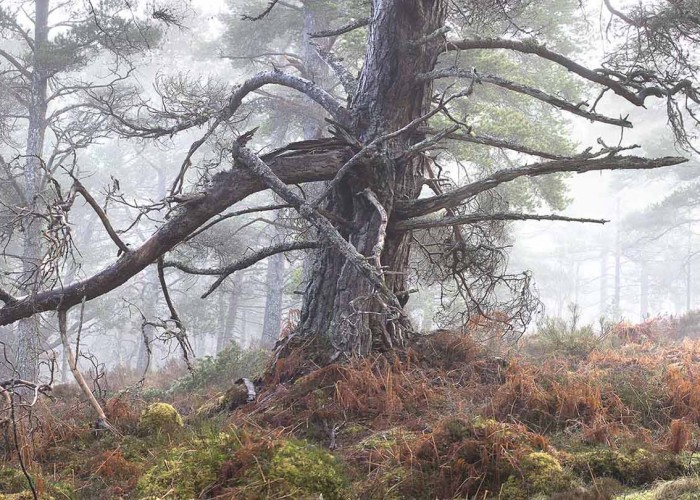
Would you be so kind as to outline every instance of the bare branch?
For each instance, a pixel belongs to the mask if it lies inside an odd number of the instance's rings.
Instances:
[[[87,190],[78,179],[74,177],[73,189],[77,192],[81,194],[86,201],[98,216],[108,234],[120,251],[126,253],[130,251],[129,247],[120,239],[110,222],[106,214],[91,194]]]
[[[67,311],[63,309],[58,311],[58,317],[59,331],[64,351],[64,355],[67,356],[69,367],[84,396],[87,398],[90,405],[98,416],[97,424],[96,428],[108,429],[114,432],[114,428],[110,425],[102,408],[96,399],[86,382],[78,366],[76,357],[70,347],[67,332]]]
[[[361,18],[351,22],[338,28],[320,31],[309,34],[310,38],[336,37],[362,27],[367,26],[371,23],[371,19],[369,17],[365,18]]]
[[[206,298],[218,288],[228,276],[236,272],[250,267],[262,260],[276,254],[299,250],[318,248],[322,245],[318,242],[310,241],[297,242],[283,243],[267,247],[252,253],[233,263],[226,265],[225,267],[209,269],[195,268],[184,263],[168,261],[164,263],[164,267],[173,267],[182,271],[188,274],[201,275],[218,275],[219,277],[201,297]]]
[[[372,250],[372,256],[376,266],[380,273],[382,273],[381,256],[385,244],[388,221],[388,216],[386,210],[378,200],[375,194],[371,189],[367,188],[362,193],[377,211],[380,217],[380,225],[379,225],[377,241]]]
[[[266,9],[260,14],[256,16],[252,16],[244,15],[242,17],[243,20],[253,21],[257,21],[262,19],[268,15],[272,11],[279,1],[280,0],[270,0],[268,5]]]
[[[644,158],[633,156],[623,156],[592,159],[579,158],[538,163],[518,168],[501,170],[488,177],[451,191],[442,195],[420,199],[410,202],[400,202],[397,207],[396,214],[403,219],[429,214],[445,208],[456,206],[466,199],[523,176],[538,176],[562,172],[582,172],[607,170],[652,169],[681,164],[687,162],[687,158],[677,157],[666,157],[655,159]]]
[[[507,141],[485,134],[463,133],[452,133],[447,135],[447,139],[452,140],[477,144],[515,151],[533,156],[555,160],[569,159],[570,157],[533,149],[519,144]],[[439,131],[432,129],[420,130],[428,133],[435,134]]]
[[[464,225],[475,224],[487,221],[526,221],[530,220],[539,221],[554,221],[605,224],[609,220],[586,218],[577,218],[555,215],[525,214],[518,213],[497,213],[493,214],[478,214],[462,215],[450,217],[439,217],[429,216],[400,221],[391,229],[397,231],[407,231],[459,225]]]
[[[395,295],[387,286],[381,274],[372,266],[368,264],[365,257],[359,253],[355,247],[342,237],[328,219],[322,215],[302,198],[293,191],[258,157],[246,148],[235,143],[233,147],[234,156],[266,185],[283,199],[295,207],[301,216],[313,224],[318,230],[320,235],[364,275],[397,309],[401,310],[399,302]]]
[[[188,340],[185,326],[179,316],[170,296],[164,272],[164,263],[162,257],[157,261],[157,272],[161,289],[173,322],[174,322],[177,329],[174,334],[181,348],[185,362],[189,371],[194,370],[190,360],[190,356],[194,356],[194,353],[190,345]]]
[[[208,223],[187,237],[185,241],[189,241],[217,224],[224,221],[237,216],[260,212],[280,210],[281,209],[290,208],[290,204],[277,204],[275,205],[271,205],[259,207],[254,207],[240,210],[218,216],[216,219]]]
[[[11,55],[4,50],[0,49],[0,55],[4,58],[22,74],[26,79],[31,79],[33,73],[30,71]]]

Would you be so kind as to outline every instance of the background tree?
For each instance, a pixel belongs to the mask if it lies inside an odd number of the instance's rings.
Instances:
[[[137,15],[134,2],[109,1],[81,4],[37,0],[6,2],[0,8],[0,83],[7,108],[0,116],[0,123],[5,123],[5,139],[0,146],[0,155],[5,178],[15,191],[19,213],[17,231],[6,236],[18,237],[20,273],[11,285],[31,297],[47,286],[54,286],[59,278],[61,262],[70,250],[70,242],[62,241],[51,210],[55,198],[52,181],[55,174],[81,150],[108,133],[105,116],[95,110],[91,103],[91,94],[100,93],[114,107],[122,106],[126,97],[121,88],[133,70],[128,61],[157,42],[160,34],[152,19]],[[16,368],[21,376],[34,380],[40,335],[37,318],[25,318],[19,322],[16,343]],[[175,20],[172,10],[153,7],[152,16]],[[95,62],[103,66],[100,72],[88,71]]]

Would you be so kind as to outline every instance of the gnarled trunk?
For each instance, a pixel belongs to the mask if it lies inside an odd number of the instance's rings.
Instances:
[[[439,51],[438,41],[420,41],[444,25],[446,13],[446,0],[386,0],[375,2],[365,61],[356,96],[351,105],[355,126],[354,132],[365,144],[382,135],[400,129],[428,112],[432,91],[430,83],[417,81],[416,76],[434,69]],[[386,232],[386,217],[390,220],[396,200],[410,200],[418,197],[422,184],[424,161],[421,156],[393,161],[419,139],[413,134],[405,134],[383,144],[384,149],[371,163],[348,174],[331,195],[326,210],[342,221],[339,226],[340,232],[361,254],[371,258],[379,243],[381,247],[381,264],[386,283],[403,304],[407,297],[406,284],[409,253],[409,242],[405,234]],[[327,248],[317,254],[314,275],[305,295],[301,327],[304,334],[317,336],[333,355],[363,355],[380,346],[391,347],[404,344],[411,332],[410,326],[403,315],[379,296],[373,286],[356,266],[348,262],[335,250]],[[371,194],[375,195],[383,210],[372,203]]]

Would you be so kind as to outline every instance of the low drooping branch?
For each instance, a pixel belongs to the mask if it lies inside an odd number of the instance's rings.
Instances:
[[[170,314],[171,319],[174,323],[177,329],[174,333],[182,352],[188,370],[192,373],[193,367],[190,358],[194,353],[187,337],[186,327],[179,316],[170,295],[167,284],[164,271],[164,262],[162,256],[157,263],[157,272],[159,281],[164,298]]]
[[[395,212],[400,219],[405,219],[429,214],[445,208],[456,206],[465,200],[480,193],[494,188],[501,184],[526,176],[532,177],[562,172],[582,172],[609,170],[646,170],[681,164],[687,162],[687,158],[677,157],[667,157],[652,159],[633,156],[615,156],[610,157],[591,159],[579,158],[538,163],[518,168],[501,170],[483,179],[458,188],[442,195],[420,199],[410,202],[403,201],[398,203]]]
[[[311,249],[320,247],[320,243],[313,241],[296,242],[282,243],[264,248],[246,256],[235,262],[220,268],[196,268],[180,262],[168,261],[164,263],[164,267],[173,267],[182,271],[188,274],[200,275],[219,276],[214,283],[202,297],[205,298],[215,291],[223,282],[227,277],[236,272],[250,267],[264,259],[277,254],[291,251]]]
[[[463,215],[448,217],[439,217],[429,216],[400,221],[391,229],[395,231],[407,231],[459,225],[466,225],[489,221],[557,221],[587,223],[604,224],[610,221],[604,219],[578,218],[556,215],[525,214],[519,213],[496,213],[492,214],[477,214]]]
[[[563,110],[575,115],[583,117],[593,121],[630,128],[632,127],[632,123],[623,118],[613,118],[593,112],[587,111],[583,108],[565,100],[542,91],[538,89],[517,83],[497,76],[479,73],[478,78],[479,82],[489,83],[503,88],[535,98],[552,106]],[[466,78],[474,78],[474,72],[455,68],[445,68],[422,75],[418,75],[420,80],[430,80],[453,77]]]
[[[212,217],[222,212],[235,203],[256,192],[268,188],[261,180],[240,168],[235,168],[230,171],[217,174],[208,187],[197,200],[183,206],[140,247],[126,254],[104,270],[86,279],[67,286],[17,298],[16,302],[6,304],[0,311],[0,325],[5,325],[41,312],[75,306],[85,298],[91,300],[119,287],[170,250]],[[290,147],[262,157],[282,182],[289,184],[330,180],[338,170],[352,155],[350,148],[344,147],[333,139],[305,143],[297,149]]]
[[[320,31],[309,34],[310,38],[317,38],[334,37],[342,35],[370,24],[371,19],[367,17],[368,18],[361,18],[351,22],[338,28]]]

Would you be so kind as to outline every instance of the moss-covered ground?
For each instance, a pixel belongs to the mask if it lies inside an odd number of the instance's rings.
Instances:
[[[407,349],[317,369],[291,382],[265,386],[254,403],[246,403],[246,387],[229,383],[242,375],[260,375],[265,357],[233,350],[201,363],[195,375],[156,376],[147,388],[114,391],[102,401],[116,432],[92,430],[90,410],[71,386],[57,387],[54,400],[43,399],[28,418],[18,421],[18,441],[9,422],[0,427],[0,500],[34,498],[26,475],[40,498],[67,499],[188,499],[203,498],[260,499],[450,499],[454,498],[549,499],[700,499],[700,380],[700,342],[685,340],[660,342],[647,326],[628,325],[603,339],[582,331],[534,336],[513,350],[485,347],[474,338],[445,332],[423,337]],[[28,474],[20,469],[20,456]]]

